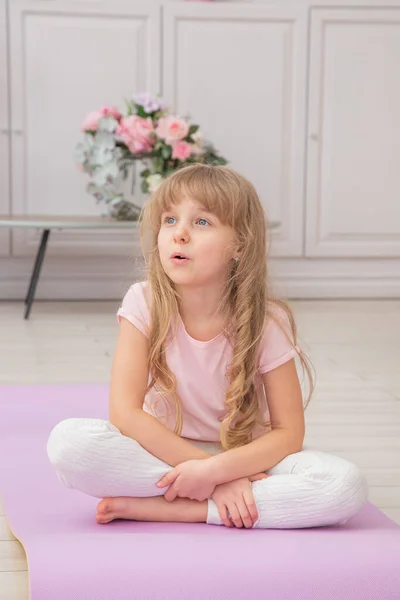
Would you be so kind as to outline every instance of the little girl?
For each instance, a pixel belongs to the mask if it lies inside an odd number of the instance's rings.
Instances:
[[[319,451],[303,450],[305,430],[303,398],[295,362],[296,356],[307,373],[310,384],[309,400],[314,385],[308,360],[297,344],[296,326],[288,304],[272,298],[268,292],[266,254],[266,217],[255,189],[249,181],[228,167],[197,164],[181,169],[163,181],[144,208],[141,219],[142,240],[147,266],[147,280],[130,286],[117,313],[120,326],[111,375],[109,421],[90,418],[69,418],[56,425],[48,439],[47,452],[59,478],[66,486],[103,499],[97,507],[97,523],[121,520],[198,522],[242,528],[301,528],[342,524],[358,512],[367,500],[367,485],[358,467],[344,459]]]

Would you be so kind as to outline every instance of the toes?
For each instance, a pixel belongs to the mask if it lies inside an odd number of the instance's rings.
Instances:
[[[107,498],[106,498],[102,500],[101,500],[97,507],[97,513],[100,514],[104,515],[112,511],[112,500]]]
[[[108,516],[96,514],[96,522],[100,524],[104,524],[108,523],[113,520],[113,517],[110,515]]]
[[[111,498],[108,498],[101,500],[97,507],[96,523],[107,523],[113,520],[115,517],[112,510],[112,505],[113,503]]]

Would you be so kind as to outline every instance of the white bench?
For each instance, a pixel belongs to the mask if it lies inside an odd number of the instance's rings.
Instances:
[[[44,258],[49,237],[51,230],[74,229],[132,229],[138,227],[138,223],[134,221],[117,221],[109,217],[55,216],[0,216],[0,227],[9,228],[33,228],[42,230],[42,235],[33,268],[27,293],[25,299],[25,305],[26,305],[24,318],[28,320],[34,298],[35,292]]]

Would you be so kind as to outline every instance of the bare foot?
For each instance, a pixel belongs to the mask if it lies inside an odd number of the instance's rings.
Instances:
[[[156,497],[140,498],[130,497],[116,497],[106,498],[100,501],[97,507],[97,512],[96,519],[97,523],[105,524],[117,519],[160,522],[206,522],[208,501],[200,502],[182,498],[177,498],[172,502],[167,502],[163,496]]]
[[[135,520],[135,508],[137,499],[132,497],[112,497],[101,500],[97,507],[96,519],[97,523],[105,524],[117,519],[124,519]]]

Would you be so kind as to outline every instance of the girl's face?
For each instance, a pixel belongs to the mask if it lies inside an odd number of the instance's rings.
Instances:
[[[234,242],[235,238],[234,230],[228,225],[223,225],[214,214],[206,211],[197,201],[185,196],[179,204],[171,206],[169,210],[161,214],[161,224],[158,236],[158,247],[162,265],[166,273],[176,285],[190,285],[221,284],[226,280],[235,254]],[[174,258],[174,254],[187,257],[183,259]]]

